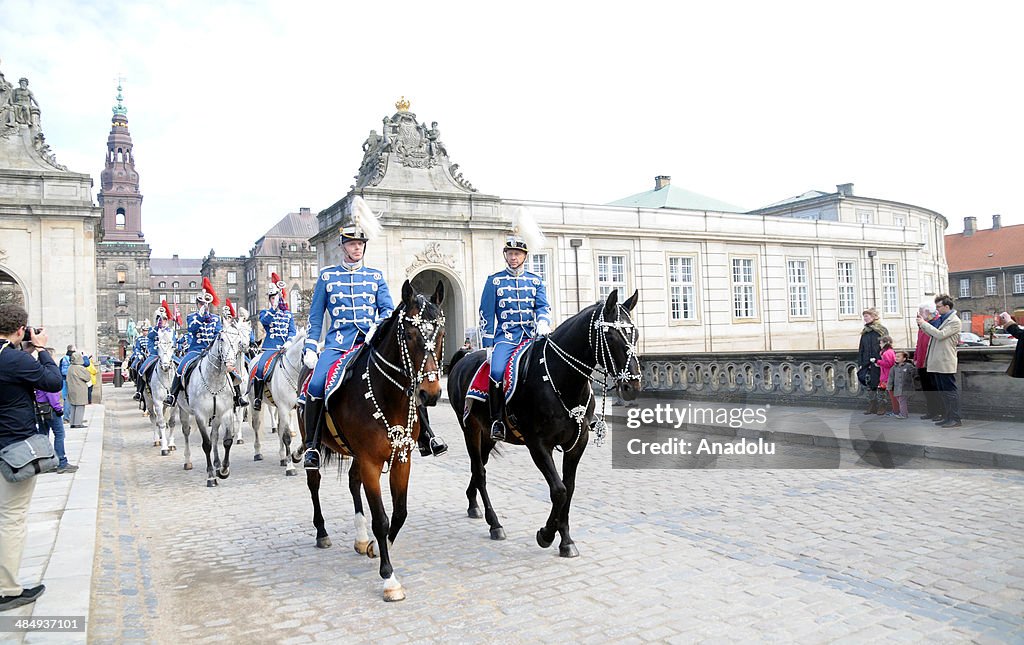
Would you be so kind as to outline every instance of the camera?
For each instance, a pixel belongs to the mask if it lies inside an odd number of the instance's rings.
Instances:
[[[34,327],[30,325],[26,325],[26,334],[38,335],[42,332],[42,328]]]

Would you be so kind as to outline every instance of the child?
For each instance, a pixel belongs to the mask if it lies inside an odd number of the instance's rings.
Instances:
[[[888,389],[888,383],[890,371],[895,363],[895,353],[892,347],[892,338],[887,335],[880,338],[881,352],[881,357],[877,361],[873,357],[871,361],[876,363],[880,369],[880,376],[878,388],[879,392],[878,395],[879,405],[876,413],[879,415],[886,415],[884,403],[884,397]],[[891,405],[891,410],[887,416],[895,416],[898,409],[898,404],[890,392],[889,397]]]
[[[896,417],[903,419],[908,418],[908,404],[910,396],[914,389],[914,377],[916,370],[913,364],[909,361],[910,357],[906,351],[895,352],[895,364],[891,369],[889,375],[889,385],[890,395],[895,399],[894,411],[898,410]]]

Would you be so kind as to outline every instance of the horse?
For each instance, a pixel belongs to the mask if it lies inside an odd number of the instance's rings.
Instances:
[[[201,434],[207,463],[207,487],[217,487],[217,478],[227,479],[229,475],[229,453],[234,439],[230,426],[233,411],[234,395],[230,372],[234,368],[237,354],[237,341],[232,330],[222,330],[196,360],[197,364],[177,401],[184,439],[185,470],[192,470],[189,440],[191,428],[191,419],[194,418]],[[216,443],[223,430],[224,460],[222,465]],[[211,448],[214,454],[211,461]]]
[[[302,328],[296,335],[282,346],[278,363],[263,391],[264,400],[272,402],[273,406],[264,406],[279,437],[279,453],[280,465],[286,468],[285,476],[296,476],[295,467],[290,458],[292,438],[291,426],[292,412],[295,408],[298,396],[299,376],[303,366],[302,353],[307,330]],[[262,410],[257,411],[254,407],[255,403],[254,399],[249,402],[249,413],[254,435],[254,461],[262,461],[260,434],[262,423]]]
[[[606,394],[611,379],[623,400],[634,400],[640,391],[640,367],[636,352],[637,331],[630,315],[638,299],[638,292],[620,305],[617,301],[617,291],[613,290],[605,301],[591,305],[567,320],[547,336],[534,341],[531,353],[522,359],[527,367],[506,410],[505,421],[510,443],[526,445],[535,464],[543,475],[549,487],[551,508],[547,521],[536,533],[536,542],[544,549],[551,545],[557,531],[560,536],[559,556],[570,558],[580,555],[569,533],[569,515],[578,464],[586,448],[591,427],[603,438],[603,408],[592,425],[596,403],[591,382],[595,371],[603,376]],[[505,535],[486,489],[486,463],[496,444],[490,437],[490,413],[487,405],[471,406],[467,396],[478,370],[486,359],[485,351],[476,351],[450,366],[448,385],[449,399],[462,428],[471,462],[471,477],[467,491],[469,517],[481,518],[476,493],[482,498],[491,539],[503,540]],[[555,448],[562,450],[562,475],[558,474],[552,455]]]
[[[352,455],[353,461],[349,475],[349,486],[354,505],[356,533],[355,550],[372,558],[380,556],[379,574],[384,581],[384,601],[397,601],[405,599],[405,592],[392,567],[389,550],[407,518],[407,495],[412,456],[419,433],[417,401],[432,406],[441,394],[439,356],[443,356],[444,318],[441,306],[444,296],[444,284],[439,282],[431,299],[415,292],[408,280],[403,284],[401,303],[350,361],[346,371],[354,376],[326,402],[325,425],[321,421],[320,448],[325,449],[328,463],[333,455]],[[328,548],[332,544],[325,529],[319,498],[320,470],[306,470],[307,482],[313,505],[317,548]],[[392,516],[389,522],[382,497],[380,480],[387,465],[392,502]],[[372,519],[372,529],[376,544],[368,538],[359,487],[364,487]],[[301,411],[299,424],[305,444],[303,416]],[[295,462],[301,459],[301,451],[292,456]]]
[[[228,333],[237,348],[235,352],[235,360],[236,374],[241,375],[247,374],[247,354],[251,332],[251,326],[248,321],[241,319],[224,325],[224,330]],[[242,422],[249,419],[248,410],[248,405],[240,409],[232,408],[231,417],[229,423],[234,443],[240,444],[244,442],[242,434]],[[238,376],[240,386],[245,376]]]
[[[170,450],[176,450],[173,434],[175,422],[175,411],[173,407],[164,405],[163,401],[169,392],[174,375],[175,365],[174,361],[175,341],[174,331],[169,328],[159,328],[158,333],[157,350],[158,360],[152,368],[147,381],[148,387],[144,389],[144,400],[154,432],[152,445],[161,447],[161,456],[167,456]],[[145,378],[141,373],[139,378]]]

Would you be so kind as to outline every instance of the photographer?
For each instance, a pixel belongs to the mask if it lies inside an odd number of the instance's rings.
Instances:
[[[0,449],[19,441],[29,438],[36,433],[35,389],[59,393],[62,385],[60,370],[44,348],[47,342],[46,330],[27,328],[28,314],[22,307],[12,304],[0,305]],[[33,602],[46,590],[41,584],[29,589],[21,587],[16,578],[21,563],[27,530],[27,512],[35,486],[35,476],[13,484],[0,476],[0,612]],[[31,350],[38,350],[38,360],[19,348],[23,339],[29,341]]]

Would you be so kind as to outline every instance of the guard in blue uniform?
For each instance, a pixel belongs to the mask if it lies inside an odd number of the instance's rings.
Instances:
[[[264,389],[267,364],[275,353],[289,340],[295,336],[296,330],[293,313],[288,309],[285,283],[276,273],[272,273],[271,280],[267,293],[270,307],[259,312],[259,320],[265,331],[260,353],[255,360],[255,366],[252,372],[253,408],[257,411],[261,409]]]
[[[164,401],[166,405],[173,406],[182,387],[182,377],[192,362],[197,359],[204,350],[208,348],[213,341],[222,330],[221,320],[219,316],[210,312],[210,307],[219,305],[219,301],[208,278],[203,277],[202,288],[196,297],[197,311],[189,314],[186,320],[186,325],[190,335],[190,344],[185,354],[177,368],[170,392]]]
[[[138,335],[133,344],[132,352],[129,358],[128,367],[130,374],[137,374],[138,367],[147,356],[146,349],[146,337],[150,328],[150,324],[148,320],[141,320],[138,325]]]
[[[157,346],[159,338],[159,330],[169,326],[168,304],[164,300],[154,314],[154,323],[145,338],[147,356],[138,367],[139,377],[136,381],[136,391],[132,398],[137,401],[143,401],[143,392],[146,386],[145,374],[149,367],[158,360],[158,351]]]
[[[248,312],[243,308],[239,307],[237,312],[234,305],[228,297],[222,309],[221,318],[222,326],[226,328],[237,329],[241,319],[248,318]],[[233,405],[235,408],[247,406],[249,401],[241,394],[240,387],[244,380],[238,369],[239,365],[236,363],[235,367],[229,371],[229,376],[234,389],[234,400]],[[247,342],[251,345],[254,339],[254,332],[250,325],[250,334]]]
[[[321,269],[310,306],[310,327],[303,354],[304,363],[314,371],[308,387],[305,405],[305,435],[308,442],[303,464],[307,470],[319,469],[318,433],[323,413],[327,372],[343,353],[372,337],[377,325],[395,309],[382,271],[364,266],[363,259],[368,233],[380,229],[376,218],[359,196],[353,199],[351,224],[340,229],[343,257],[341,264]],[[421,418],[420,453],[439,455],[447,451],[447,445],[432,433],[423,406],[418,406]],[[324,349],[318,360],[316,351],[320,337],[324,336]]]
[[[545,285],[541,277],[525,270],[524,266],[529,249],[526,241],[516,234],[507,238],[503,253],[507,268],[489,276],[483,288],[480,309],[480,326],[482,346],[486,348],[490,364],[489,403],[492,422],[491,438],[496,441],[505,440],[503,374],[507,363],[513,351],[524,338],[534,338],[548,334],[550,330],[550,308],[547,298]]]

